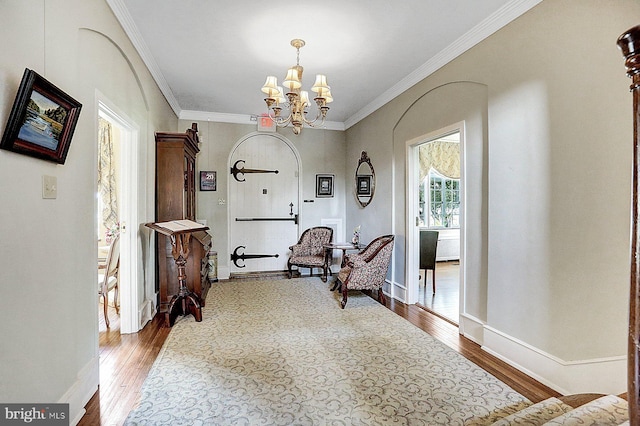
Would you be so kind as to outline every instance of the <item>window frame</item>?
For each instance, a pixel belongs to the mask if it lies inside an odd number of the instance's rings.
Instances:
[[[423,220],[425,226],[431,229],[460,229],[460,206],[461,184],[460,179],[451,179],[439,173],[433,169],[430,170],[421,184],[424,200],[420,203],[423,210],[421,219]],[[446,212],[449,208],[452,213],[448,215],[443,213],[443,217],[451,216],[453,225],[441,224],[434,224],[433,206],[435,194],[440,194],[440,202],[443,206],[442,211]],[[435,178],[442,183],[440,188],[436,193],[432,189],[432,183]],[[454,194],[452,198],[447,197],[447,192],[451,192]],[[447,188],[449,181],[453,187]]]

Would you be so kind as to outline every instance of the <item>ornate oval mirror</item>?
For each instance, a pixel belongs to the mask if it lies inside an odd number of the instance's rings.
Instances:
[[[355,174],[355,193],[358,203],[364,208],[372,201],[375,190],[375,173],[369,157],[365,151],[362,151]]]

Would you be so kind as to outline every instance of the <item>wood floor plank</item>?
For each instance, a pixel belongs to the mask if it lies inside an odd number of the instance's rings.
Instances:
[[[111,307],[108,315],[111,321],[111,327],[108,331],[101,317],[99,322],[100,385],[99,389],[85,407],[86,413],[80,421],[79,426],[117,426],[122,425],[126,417],[139,401],[141,388],[171,329],[163,326],[163,319],[157,318],[148,324],[139,333],[128,335],[120,335],[119,317]],[[387,298],[387,307],[394,312],[484,369],[532,401],[537,402],[553,396],[561,396],[558,393],[486,352],[477,344],[459,334],[457,326],[415,305],[409,305]]]

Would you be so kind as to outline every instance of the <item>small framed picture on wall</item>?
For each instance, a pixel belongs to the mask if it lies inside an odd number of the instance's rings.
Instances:
[[[217,187],[217,171],[200,171],[200,191],[216,191]]]
[[[357,175],[357,195],[362,196],[371,196],[371,189],[372,175]]]
[[[334,196],[334,174],[316,174],[316,198],[326,198]]]

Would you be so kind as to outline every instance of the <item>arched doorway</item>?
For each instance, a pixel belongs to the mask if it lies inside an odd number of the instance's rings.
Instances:
[[[288,256],[289,246],[298,240],[298,224],[300,180],[300,159],[297,151],[291,142],[277,134],[252,133],[239,141],[230,154],[229,163],[231,174],[229,181],[229,211],[230,245],[229,250],[231,254],[230,275],[259,272],[285,271]]]

